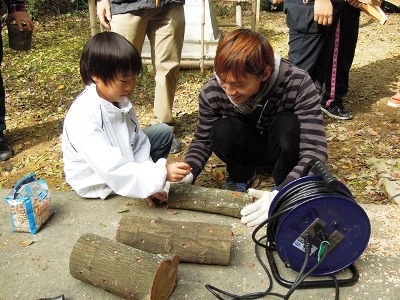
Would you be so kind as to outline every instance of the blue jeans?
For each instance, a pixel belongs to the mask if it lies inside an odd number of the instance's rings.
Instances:
[[[163,158],[167,158],[172,144],[173,138],[173,132],[170,126],[164,123],[161,123],[153,125],[143,129],[143,131],[149,139],[151,145],[150,156],[155,163],[158,159]]]

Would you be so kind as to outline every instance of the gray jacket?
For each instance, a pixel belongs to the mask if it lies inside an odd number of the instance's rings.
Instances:
[[[153,0],[111,0],[111,10],[112,14],[121,14],[136,10],[147,9],[155,9],[153,8],[164,6],[173,3],[181,4],[183,5],[185,4],[185,0],[157,0],[159,1]],[[156,7],[156,1],[158,5]]]

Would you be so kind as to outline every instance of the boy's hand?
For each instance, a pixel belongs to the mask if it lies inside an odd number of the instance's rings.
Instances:
[[[190,165],[184,162],[175,162],[177,163],[172,163],[168,165],[167,166],[167,181],[174,182],[176,182],[181,180],[187,176],[191,172],[191,168]]]
[[[149,206],[153,206],[158,203],[158,204],[160,203],[167,202],[168,198],[167,197],[167,193],[165,192],[159,192],[154,194],[153,194],[148,197],[144,199],[146,201]]]

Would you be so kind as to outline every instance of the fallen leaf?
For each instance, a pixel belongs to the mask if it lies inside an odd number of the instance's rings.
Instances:
[[[21,241],[19,244],[20,247],[26,247],[34,243],[34,241],[32,240],[28,240],[24,241]]]

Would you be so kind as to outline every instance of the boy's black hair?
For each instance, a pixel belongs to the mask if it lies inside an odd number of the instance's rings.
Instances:
[[[89,38],[82,52],[80,62],[80,71],[81,77],[85,85],[90,85],[93,81],[91,76],[95,76],[101,79],[106,85],[115,80],[118,74],[137,76],[141,70],[142,66],[141,57],[137,49],[126,39],[122,36],[114,32],[101,32]]]

